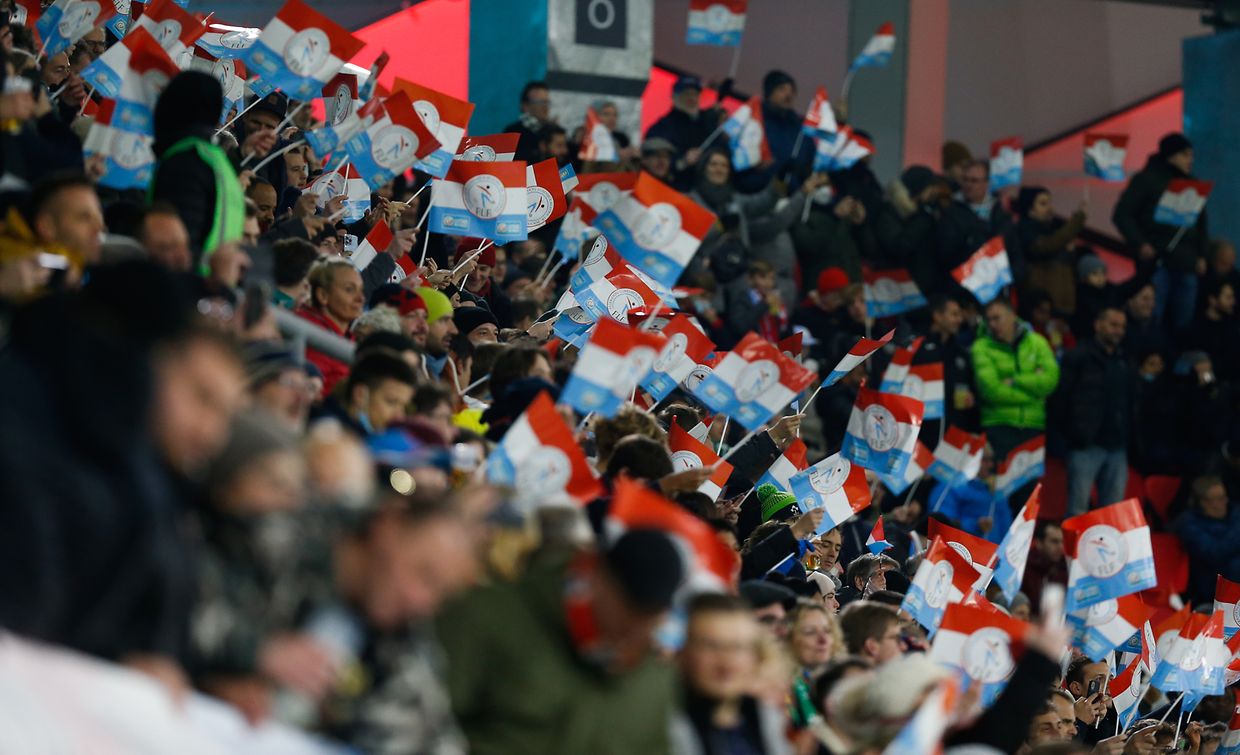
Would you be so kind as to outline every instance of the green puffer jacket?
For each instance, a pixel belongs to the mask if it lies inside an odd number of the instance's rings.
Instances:
[[[1049,343],[1022,320],[1019,324],[1015,345],[1005,344],[991,337],[984,325],[980,326],[978,336],[971,348],[981,407],[981,422],[984,427],[1001,425],[1029,429],[1044,430],[1046,425],[1046,402],[1059,382],[1059,368]]]

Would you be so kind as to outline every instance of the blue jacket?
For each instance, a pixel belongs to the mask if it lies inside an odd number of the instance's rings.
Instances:
[[[928,513],[938,513],[959,523],[959,528],[967,532],[998,544],[1011,526],[1011,513],[1006,499],[994,495],[987,484],[975,478],[962,485],[957,485],[944,492],[942,482],[936,484],[929,497],[930,507]],[[988,533],[982,533],[978,520],[984,517],[993,517],[993,524]]]
[[[1190,509],[1177,520],[1175,530],[1190,558],[1190,579],[1189,588],[1194,602],[1211,598],[1214,593],[1217,574],[1234,581],[1240,581],[1240,505],[1232,503],[1224,520],[1208,518],[1195,509]]]

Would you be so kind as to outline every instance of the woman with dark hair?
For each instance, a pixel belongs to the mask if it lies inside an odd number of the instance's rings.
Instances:
[[[1015,207],[1019,218],[1017,233],[1028,267],[1028,287],[1047,291],[1057,311],[1071,314],[1075,309],[1075,259],[1080,245],[1076,238],[1083,229],[1086,221],[1085,203],[1066,221],[1055,216],[1050,192],[1044,186],[1021,187]]]

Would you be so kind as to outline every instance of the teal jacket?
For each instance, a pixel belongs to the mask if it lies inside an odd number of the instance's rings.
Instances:
[[[1002,343],[990,336],[984,325],[980,326],[978,336],[971,348],[981,407],[981,422],[983,426],[1008,426],[1029,429],[1044,430],[1046,425],[1046,401],[1059,382],[1059,368],[1052,349],[1046,339],[1032,330],[1026,322],[1020,320],[1015,345]]]

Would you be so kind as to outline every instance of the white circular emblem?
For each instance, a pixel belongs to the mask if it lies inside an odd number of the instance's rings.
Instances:
[[[336,126],[340,125],[352,114],[353,108],[353,103],[352,92],[347,84],[341,83],[337,88],[332,97],[332,112],[331,125]]]
[[[1116,528],[1103,524],[1097,524],[1084,531],[1078,544],[1078,558],[1087,574],[1093,577],[1103,579],[1111,577],[1119,573],[1127,563],[1127,545],[1122,534]]]
[[[540,186],[527,187],[527,223],[531,226],[544,224],[551,214],[554,208],[554,200],[550,192]]]
[[[923,395],[925,386],[922,378],[915,374],[910,373],[905,377],[900,394],[920,400]]]
[[[716,32],[727,31],[731,14],[727,7],[721,3],[717,3],[708,7],[705,13],[704,22],[706,28],[711,31]]]
[[[582,307],[579,306],[566,309],[563,314],[567,315],[570,320],[578,324],[587,324],[591,322],[590,318]]]
[[[57,25],[57,32],[66,39],[79,39],[92,29],[101,12],[99,3],[92,0],[87,0],[71,6],[63,15]]]
[[[808,481],[812,489],[823,495],[829,495],[840,490],[847,480],[851,472],[851,462],[841,456],[836,456],[834,462],[825,469],[816,468],[810,472]]]
[[[966,641],[963,651],[964,670],[970,678],[983,683],[994,683],[1003,680],[1011,673],[1013,666],[1009,644],[1010,640],[1006,633],[995,627],[985,627],[973,633]]]
[[[960,543],[955,541],[947,541],[946,545],[960,555],[965,562],[971,565],[974,563],[970,552],[967,547]]]
[[[463,200],[467,210],[476,217],[485,220],[495,219],[503,212],[507,201],[505,188],[502,182],[494,176],[489,174],[474,176],[465,183],[463,191]]]
[[[692,369],[689,375],[683,382],[685,388],[692,391],[697,389],[705,378],[713,373],[713,369],[707,366],[698,364]]]
[[[640,295],[632,289],[626,288],[618,288],[609,295],[605,304],[610,316],[621,323],[628,324],[628,312],[632,309],[643,306],[644,301]]]
[[[894,281],[889,278],[879,278],[870,285],[874,292],[874,298],[883,301],[899,300],[900,296],[899,286]]]
[[[1233,615],[1233,621],[1238,625],[1240,625],[1240,602],[1234,605],[1232,613]]]
[[[608,247],[608,243],[605,237],[600,234],[594,241],[589,252],[586,257],[584,264],[591,265],[601,261],[605,256]]]
[[[114,129],[110,147],[110,157],[118,165],[126,169],[134,169],[150,161],[152,154],[144,140],[140,135],[119,129]]]
[[[671,456],[671,459],[674,469],[678,471],[699,468],[703,466],[701,458],[696,454],[687,450],[682,450],[674,452]]]
[[[228,59],[220,59],[213,63],[211,73],[219,82],[226,96],[233,85],[233,78],[235,74],[235,61]]]
[[[556,493],[564,489],[571,477],[572,465],[567,455],[561,449],[551,446],[541,446],[516,467],[516,485],[524,497],[534,497]]]
[[[167,74],[159,70],[153,69],[145,72],[141,77],[144,88],[152,102],[161,94],[168,84],[170,79]]]
[[[654,364],[655,371],[666,372],[670,367],[674,366],[685,353],[687,349],[687,336],[682,333],[675,333],[668,337],[667,343]]]
[[[1110,599],[1092,605],[1087,608],[1086,613],[1085,622],[1087,626],[1100,626],[1109,623],[1118,613],[1118,601],[1114,599]]]
[[[318,73],[328,61],[331,53],[329,38],[323,30],[313,27],[302,30],[293,35],[285,45],[282,56],[290,72],[297,76],[308,77]]]
[[[398,125],[391,125],[382,129],[375,138],[371,150],[373,159],[382,167],[397,170],[409,165],[414,159],[418,148],[418,137],[408,128]]]
[[[666,203],[656,203],[648,208],[637,221],[633,233],[634,239],[639,246],[651,250],[663,250],[677,237],[681,229],[681,216],[679,210],[673,205]]]
[[[628,353],[619,369],[616,384],[621,386],[628,390],[642,379],[650,369],[657,354],[654,349],[647,346],[637,346]]]
[[[610,208],[623,196],[621,190],[612,183],[604,181],[594,185],[588,193],[587,203],[600,214]]]
[[[898,426],[893,414],[884,406],[877,404],[871,404],[865,409],[863,417],[864,438],[869,446],[874,450],[880,452],[890,450],[896,445],[898,438]]]
[[[418,100],[413,103],[414,110],[421,118],[428,131],[432,134],[437,134],[441,121],[441,117],[436,107],[433,103],[426,100]]]
[[[497,154],[492,146],[486,145],[474,145],[465,149],[459,158],[463,161],[484,162],[491,162],[495,161]]]
[[[990,256],[981,256],[975,261],[972,272],[972,277],[983,282],[989,282],[997,279],[999,272],[999,265]]]
[[[229,31],[221,34],[219,38],[219,43],[222,47],[235,50],[245,49],[253,45],[260,33],[258,29],[246,29],[237,31]]]
[[[748,364],[741,372],[737,380],[735,393],[738,400],[742,402],[750,402],[757,398],[778,382],[781,373],[778,365],[770,360],[762,359]]]
[[[947,561],[939,561],[933,567],[925,591],[925,599],[928,606],[937,609],[946,605],[950,596],[954,573],[954,567]]]
[[[159,23],[153,35],[162,48],[167,49],[170,43],[179,39],[182,29],[181,25],[176,19],[165,19]]]

